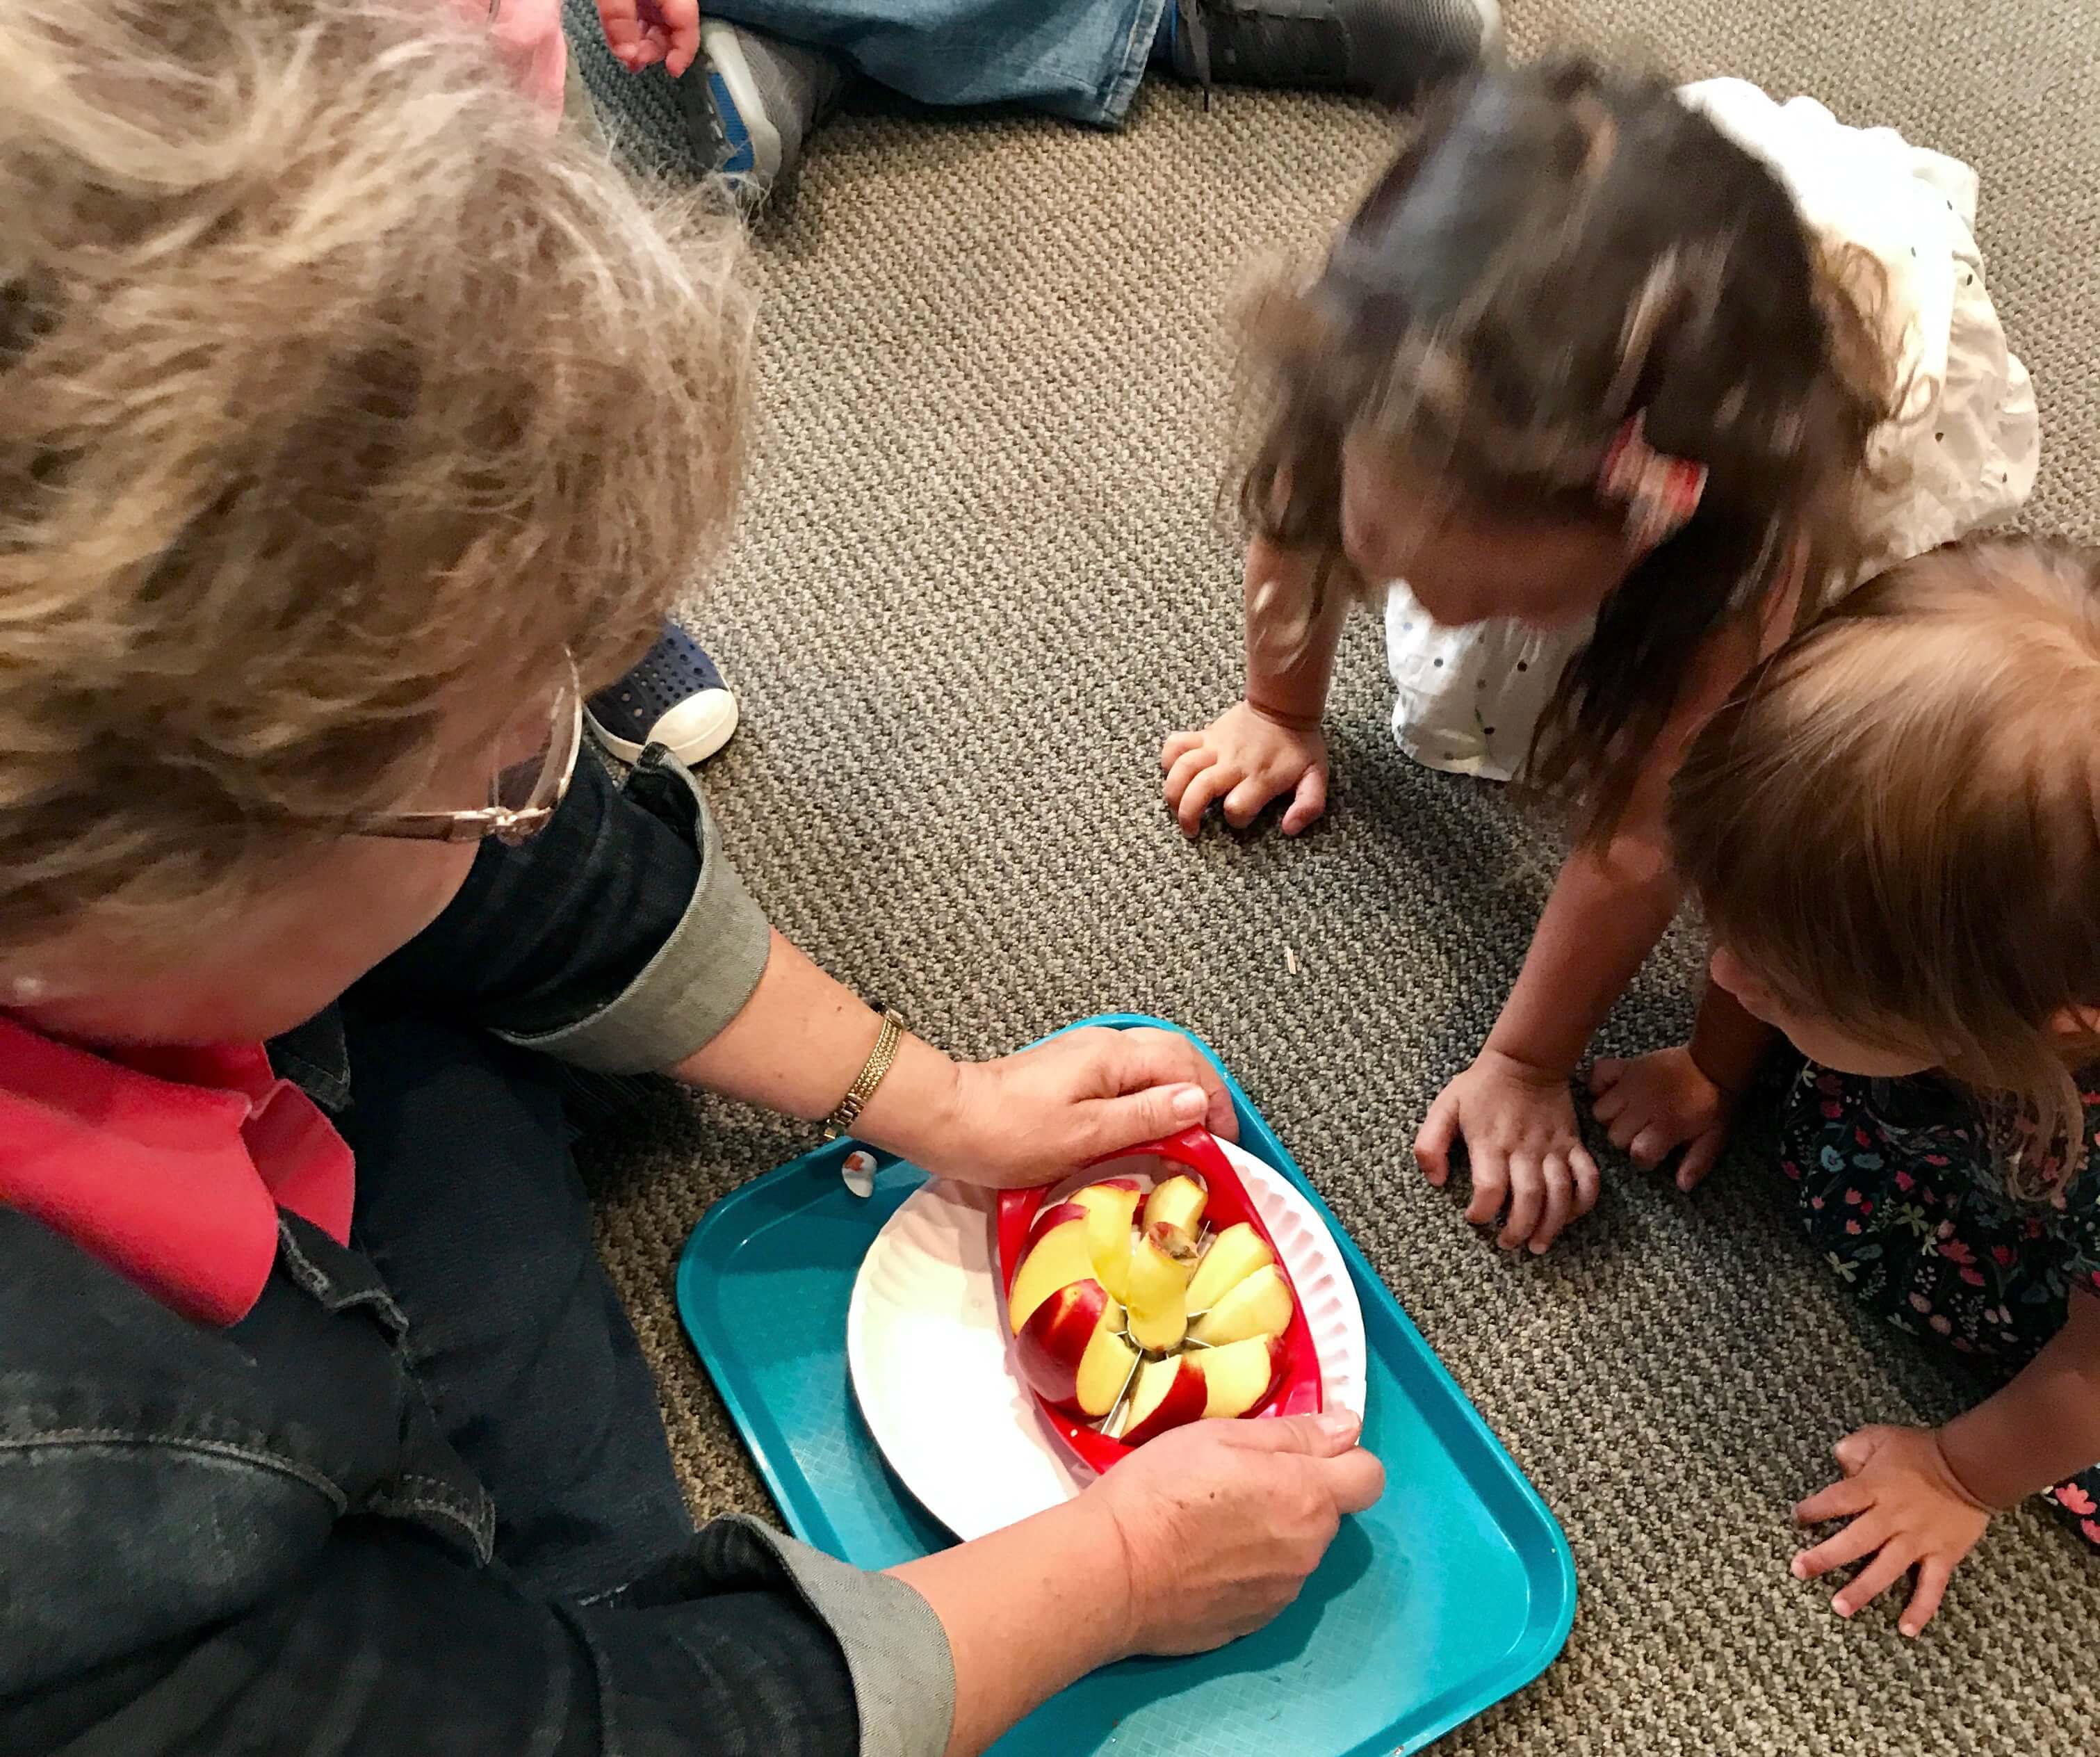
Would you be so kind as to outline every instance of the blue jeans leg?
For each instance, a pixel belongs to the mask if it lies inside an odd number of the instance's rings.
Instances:
[[[923,103],[952,106],[1020,102],[1085,122],[1110,125],[1120,121],[1143,76],[1167,0],[709,0],[705,14],[753,28],[783,41],[827,49],[867,77]]]

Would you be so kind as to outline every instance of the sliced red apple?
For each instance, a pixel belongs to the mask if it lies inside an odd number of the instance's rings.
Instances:
[[[1189,1339],[1216,1349],[1253,1336],[1281,1333],[1288,1327],[1295,1306],[1291,1291],[1279,1268],[1273,1263],[1259,1269],[1232,1287],[1205,1313],[1189,1325]]]
[[[1157,1225],[1169,1226],[1193,1244],[1208,1200],[1208,1191],[1202,1183],[1188,1174],[1176,1174],[1156,1185],[1145,1202],[1143,1221],[1147,1231]]]
[[[1030,1223],[1029,1236],[1031,1245],[1054,1226],[1084,1216],[1087,1212],[1087,1204],[1069,1199],[1064,1201],[1041,1208]]]
[[[1198,1313],[1207,1311],[1241,1281],[1276,1260],[1272,1249],[1251,1225],[1243,1221],[1224,1229],[1214,1238],[1202,1258],[1187,1291],[1188,1310]]]
[[[1079,1412],[1096,1420],[1110,1414],[1143,1358],[1123,1333],[1125,1313],[1112,1300],[1089,1341],[1076,1375],[1074,1397]]]
[[[1200,1350],[1176,1357],[1178,1362],[1190,1363],[1207,1386],[1207,1398],[1202,1412],[1207,1417],[1227,1418],[1246,1415],[1257,1408],[1273,1390],[1287,1363],[1288,1352],[1282,1335],[1256,1335],[1218,1348]]]
[[[1186,1332],[1186,1289],[1194,1265],[1183,1236],[1176,1228],[1162,1224],[1147,1227],[1132,1248],[1125,1290],[1131,1339],[1140,1347],[1155,1353],[1180,1348]]]
[[[1144,1193],[1133,1180],[1116,1180],[1083,1188],[1071,1200],[1087,1207],[1090,1259],[1094,1275],[1115,1299],[1127,1300],[1128,1268],[1132,1242],[1132,1223]]]
[[[1138,1446],[1170,1429],[1200,1419],[1206,1412],[1211,1393],[1204,1375],[1191,1363],[1192,1357],[1185,1355],[1146,1363],[1139,1371],[1120,1437],[1126,1445]]]
[[[1121,1334],[1124,1323],[1123,1310],[1094,1280],[1086,1278],[1054,1290],[1039,1304],[1014,1340],[1015,1365],[1025,1380],[1056,1407],[1096,1418],[1108,1414],[1138,1357]]]
[[[1087,1240],[1087,1216],[1085,1209],[1074,1207],[1070,1216],[1043,1232],[1030,1247],[1016,1274],[1009,1296],[1009,1320],[1013,1332],[1017,1335],[1040,1303],[1057,1289],[1076,1282],[1092,1279],[1092,1267]]]

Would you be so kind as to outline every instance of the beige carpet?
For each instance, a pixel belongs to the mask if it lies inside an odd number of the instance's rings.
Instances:
[[[1494,792],[1412,768],[1389,745],[1375,630],[1354,631],[1331,717],[1340,784],[1325,828],[1295,845],[1268,835],[1184,844],[1158,805],[1154,754],[1165,731],[1216,710],[1237,691],[1237,572],[1212,501],[1220,462],[1220,310],[1250,258],[1312,245],[1388,148],[1386,124],[1365,108],[1225,91],[1208,115],[1189,90],[1159,85],[1114,137],[1030,118],[849,115],[823,135],[796,205],[762,241],[765,431],[739,550],[695,617],[744,696],[747,726],[707,779],[744,872],[781,926],[840,974],[960,1053],[995,1053],[1079,1014],[1124,1006],[1176,1017],[1214,1043],[1566,1525],[1582,1588],[1566,1653],[1538,1684],[1447,1741],[1452,1752],[2086,1753],[2100,1730],[2100,1565],[2031,1511],[1999,1519],[1924,1641],[1904,1644],[1881,1609],[1847,1627],[1787,1573],[1789,1503],[1826,1478],[1828,1446],[1853,1425],[1946,1412],[1949,1388],[1899,1337],[1868,1328],[1789,1225],[1760,1163],[1745,1153],[1691,1201],[1618,1166],[1599,1212],[1543,1263],[1505,1261],[1405,1164],[1405,1144],[1433,1091],[1479,1044],[1516,968],[1552,862],[1549,841]],[[1785,0],[1511,0],[1515,47],[1617,37],[1686,75],[1728,70],[1824,96],[1846,119],[1888,121],[1979,166],[1993,289],[2041,388],[2048,451],[2035,521],[2100,536],[2100,20],[2064,0],[1860,0],[1815,10]],[[665,1419],[699,1508],[764,1508],[764,1494],[676,1322],[668,1292],[673,1256],[711,1200],[808,1144],[809,1133],[672,1093],[598,1154],[605,1245],[664,1380]],[[1604,1047],[1636,1049],[1682,1029],[1696,945],[1680,935],[1608,1025]]]

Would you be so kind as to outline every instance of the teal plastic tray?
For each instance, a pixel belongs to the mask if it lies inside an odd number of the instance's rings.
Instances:
[[[999,1757],[1384,1757],[1415,1751],[1530,1681],[1557,1655],[1571,1627],[1576,1595],[1572,1557],[1559,1525],[1221,1063],[1236,1108],[1242,1144],[1303,1188],[1340,1240],[1361,1305],[1370,1357],[1364,1441],[1386,1464],[1388,1487],[1374,1509],[1348,1521],[1299,1600],[1268,1628],[1212,1653],[1181,1659],[1129,1661],[1094,1674],[1049,1701],[992,1747]],[[883,1569],[955,1542],[888,1471],[854,1402],[844,1348],[848,1301],[862,1254],[888,1216],[924,1180],[915,1167],[880,1157],[872,1197],[857,1199],[841,1183],[845,1141],[805,1155],[739,1188],[709,1210],[682,1252],[675,1292],[682,1320],[793,1533],[862,1568]],[[1141,1015],[1115,1014],[1082,1023],[1180,1028]]]

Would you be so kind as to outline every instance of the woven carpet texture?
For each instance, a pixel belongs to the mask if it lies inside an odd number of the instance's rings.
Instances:
[[[1566,1526],[1582,1587],[1566,1653],[1537,1684],[1448,1739],[1451,1753],[2089,1753],[2100,1728],[2100,1565],[2031,1508],[1997,1518],[1923,1640],[1904,1642],[1881,1606],[1846,1624],[1789,1572],[1791,1503],[1828,1479],[1832,1442],[1864,1422],[1939,1419],[1957,1407],[1952,1384],[1902,1338],[1871,1327],[1791,1228],[1769,1167],[1746,1145],[1692,1199],[1612,1159],[1600,1209],[1543,1260],[1504,1258],[1412,1170],[1407,1144],[1433,1093],[1478,1048],[1515,973],[1557,857],[1554,837],[1494,789],[1413,767],[1391,745],[1377,629],[1352,629],[1330,717],[1338,785],[1325,823],[1296,843],[1266,829],[1185,843],[1158,802],[1158,742],[1233,700],[1239,674],[1237,558],[1215,504],[1225,444],[1226,310],[1253,263],[1312,250],[1392,146],[1391,122],[1353,103],[1221,89],[1208,112],[1192,89],[1153,81],[1120,134],[1017,115],[938,115],[858,104],[819,135],[796,202],[760,227],[763,429],[737,547],[722,576],[685,607],[743,698],[745,728],[704,777],[737,860],[779,927],[840,976],[960,1054],[999,1053],[1079,1015],[1126,1008],[1173,1017],[1212,1043]],[[2046,457],[2031,523],[2100,537],[2100,12],[2060,1],[1509,0],[1513,52],[1582,44],[1637,56],[1681,77],[1730,72],[1824,99],[1847,121],[1889,123],[1977,166],[1993,293],[2041,395]],[[810,1145],[810,1132],[668,1089],[589,1154],[606,1253],[661,1378],[664,1418],[697,1511],[768,1510],[765,1494],[677,1322],[668,1293],[675,1254],[710,1202]],[[1684,1031],[1701,947],[1681,924],[1601,1034],[1600,1053],[1654,1047]]]

